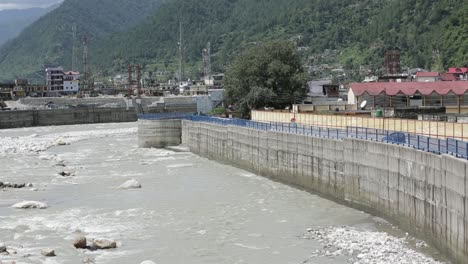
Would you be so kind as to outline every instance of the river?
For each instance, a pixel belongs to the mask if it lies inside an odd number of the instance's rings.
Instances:
[[[440,258],[436,251],[423,242],[413,238],[382,220],[365,213],[340,205],[304,191],[264,178],[243,170],[214,162],[187,152],[174,152],[167,150],[137,148],[136,123],[123,123],[30,128],[0,130],[0,182],[32,183],[33,187],[18,189],[7,188],[0,192],[0,242],[6,245],[11,254],[0,254],[0,262],[33,263],[82,263],[85,258],[91,263],[138,264],[145,260],[151,260],[158,264],[245,263],[262,264],[343,263],[440,263],[433,258]],[[112,250],[92,251],[73,248],[73,239],[84,234],[88,239],[105,238],[116,240],[118,247]],[[39,201],[47,203],[50,208],[23,210],[11,208],[13,204],[23,201]],[[130,179],[135,179],[143,185],[139,190],[121,190],[116,187]],[[40,251],[46,248],[54,249],[57,257],[43,257]],[[58,174],[64,170],[73,172],[75,176],[65,177]]]

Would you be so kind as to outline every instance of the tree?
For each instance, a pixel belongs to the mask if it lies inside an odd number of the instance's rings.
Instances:
[[[296,47],[292,42],[286,41],[273,41],[255,46],[249,49],[240,55],[226,71],[225,82],[227,101],[237,107],[241,113],[246,114],[251,110],[263,107],[268,107],[283,108],[292,104],[302,101],[306,94],[306,80],[301,60]]]

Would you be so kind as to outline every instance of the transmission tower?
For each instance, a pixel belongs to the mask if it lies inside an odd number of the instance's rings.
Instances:
[[[83,47],[83,80],[84,80],[83,84],[83,89],[86,91],[88,88],[88,47],[88,37],[86,33],[83,36],[83,41],[82,39]]]
[[[74,71],[75,71],[77,64],[76,66],[77,61],[76,56],[76,45],[77,31],[77,27],[75,22],[72,27],[72,47],[72,65],[71,70]]]
[[[210,80],[212,79],[211,64],[211,45],[209,41],[207,44],[207,46],[202,52],[204,68],[204,74],[205,80]]]
[[[181,81],[184,80],[185,71],[184,73],[184,54],[183,37],[182,22],[180,22],[179,25],[179,34],[180,32],[179,39],[179,74],[180,82],[183,82]]]
[[[400,73],[401,72],[400,59],[400,51],[396,50],[390,50],[385,53],[385,66],[386,74],[389,75],[395,75]]]
[[[133,69],[132,65],[128,65],[128,80],[127,78],[128,85],[127,90],[128,88],[128,96],[130,99],[133,92],[133,76],[132,78]]]
[[[142,70],[142,66],[140,65],[128,65],[128,80],[127,78],[128,86],[127,85],[128,93],[128,97],[130,98],[136,87],[138,99],[139,98],[140,98],[142,93],[141,88]],[[137,80],[133,79],[133,73],[136,72],[136,79]]]

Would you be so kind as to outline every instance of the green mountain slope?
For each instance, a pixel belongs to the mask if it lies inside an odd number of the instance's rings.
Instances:
[[[361,65],[376,69],[382,65],[385,51],[389,49],[401,49],[403,66],[441,70],[454,65],[460,66],[468,64],[468,1],[438,0],[300,0],[172,0],[165,3],[149,20],[129,32],[131,43],[122,36],[115,36],[101,43],[95,64],[115,66],[116,71],[119,67],[115,62],[139,62],[144,64],[159,63],[176,65],[179,17],[183,24],[187,63],[195,69],[191,77],[197,73],[196,63],[201,61],[201,50],[209,40],[214,50],[215,67],[220,70],[231,61],[232,56],[241,50],[260,41],[275,39],[293,39],[304,49],[304,56],[309,64],[324,63],[319,59],[326,50],[338,50],[337,56],[331,58],[331,63],[336,62],[350,69],[359,69]]]
[[[354,66],[361,64],[382,64],[385,50],[390,49],[397,49],[401,51],[402,57],[402,65],[410,67],[421,67],[441,71],[451,66],[468,66],[468,0],[457,1],[449,0],[393,0],[387,5],[374,17],[367,28],[358,34],[361,40],[346,48],[343,63]]]
[[[16,38],[6,43],[0,50],[0,79],[12,79],[16,77],[37,79],[42,80],[44,75],[43,70],[46,65],[62,65],[66,68],[71,69],[73,39],[72,28],[75,23],[77,30],[77,57],[81,59],[81,36],[86,32],[89,36],[91,46],[101,39],[109,37],[113,33],[122,32],[136,25],[153,12],[159,0],[140,0],[136,1],[130,0],[66,0],[57,8],[43,17],[27,28]]]
[[[15,37],[25,28],[31,24],[39,18],[48,12],[52,10],[48,8],[31,8],[27,9],[0,10],[0,46],[6,42],[6,41]]]
[[[36,71],[44,63],[70,64],[71,37],[62,33],[72,27],[70,21],[77,21],[79,29],[85,29],[93,35],[90,53],[91,68],[103,75],[124,71],[128,63],[140,63],[146,66],[146,70],[173,70],[177,68],[179,30],[179,20],[183,26],[186,64],[191,77],[196,77],[200,70],[202,49],[211,41],[214,69],[222,71],[237,53],[256,43],[276,39],[290,39],[296,42],[301,49],[306,63],[341,65],[350,69],[357,69],[363,66],[378,68],[382,65],[385,51],[389,49],[401,49],[403,66],[431,68],[439,71],[449,66],[468,66],[468,22],[468,0],[302,0],[162,0],[157,9],[144,8],[151,0],[138,1],[122,0],[83,1],[67,0],[74,7],[69,9],[61,8],[38,21],[0,52],[0,78],[11,78],[13,72],[19,71],[26,74]],[[54,21],[62,21],[66,27],[56,27]],[[114,2],[123,3],[116,6]]]
[[[184,0],[172,0],[163,4],[149,20],[130,31],[128,38],[131,42],[126,40],[124,36],[114,36],[110,39],[101,43],[96,55],[94,63],[103,65],[115,65],[114,61],[137,62],[149,64],[156,62],[175,65],[178,53],[179,19],[182,20],[187,63],[192,66],[201,60],[201,51],[210,40],[214,53],[215,68],[222,70],[225,65],[229,63],[233,55],[247,47],[261,41],[276,39],[296,39],[300,45],[307,46],[311,52],[320,52],[326,49],[348,46],[355,41],[354,36],[347,33],[359,30],[367,25],[367,18],[373,16],[385,0],[351,0],[347,1],[335,0]]]

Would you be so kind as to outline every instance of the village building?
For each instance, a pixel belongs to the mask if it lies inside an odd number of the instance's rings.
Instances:
[[[416,81],[419,82],[436,82],[440,80],[440,76],[439,72],[417,72],[416,75]]]
[[[468,81],[468,68],[464,67],[466,68],[449,68],[449,70],[443,75],[448,79],[454,80],[452,79],[463,81]]]
[[[80,72],[69,71],[68,72],[64,72],[63,77],[63,92],[66,94],[75,94],[79,92],[80,78]]]
[[[55,67],[53,68],[46,68],[45,73],[46,71],[46,84],[47,88],[46,95],[49,96],[57,96],[71,94],[75,94],[79,92],[80,77],[80,73],[71,71],[64,72],[63,67]]]
[[[49,68],[46,68],[45,73],[46,71],[46,74],[47,96],[58,96],[63,89],[63,77],[64,79],[63,67],[57,67],[51,68],[53,67]]]
[[[393,108],[404,107],[445,107],[448,113],[468,113],[468,82],[463,82],[457,81],[455,82],[407,82],[397,83],[393,82],[373,83],[353,83],[349,85],[348,94],[348,104],[354,105],[358,108],[361,103],[365,101],[370,108],[383,107],[389,107]]]

